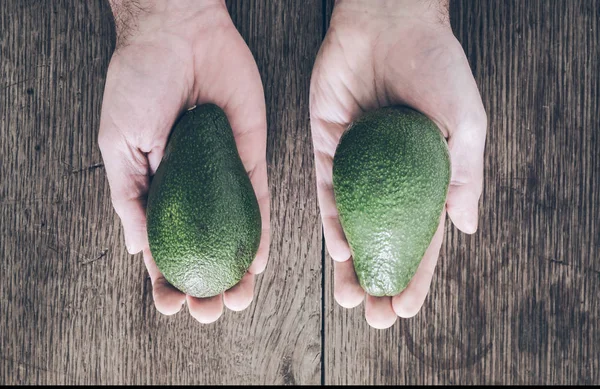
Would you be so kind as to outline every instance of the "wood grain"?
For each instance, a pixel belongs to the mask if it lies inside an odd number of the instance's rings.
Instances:
[[[318,221],[308,117],[308,88],[311,67],[321,38],[322,12],[320,0],[312,6],[295,3],[232,1],[228,3],[233,19],[258,61],[265,89],[268,109],[268,156],[272,211],[272,239],[270,263],[265,273],[258,277],[253,305],[241,314],[228,311],[216,324],[200,326],[185,310],[172,317],[161,316],[154,308],[150,283],[140,256],[126,254],[120,223],[111,206],[108,186],[96,140],[105,74],[114,45],[115,36],[111,12],[106,1],[9,1],[0,5],[0,252],[3,262],[0,283],[0,384],[312,384],[321,382],[321,234]]]
[[[600,121],[598,116],[600,83],[600,1],[452,1],[451,18],[454,31],[464,47],[482,95],[489,119],[485,164],[485,186],[480,207],[480,229],[473,237],[462,234],[452,226],[447,226],[444,244],[429,296],[421,312],[414,318],[397,322],[392,328],[382,331],[369,328],[364,319],[364,305],[348,312],[333,302],[331,261],[325,261],[326,284],[325,383],[333,384],[600,384],[600,325],[600,233],[598,225],[600,218]]]
[[[0,384],[600,384],[600,234],[600,122],[598,118],[600,82],[600,0],[452,1],[452,27],[463,45],[481,92],[489,118],[480,230],[469,237],[448,224],[443,248],[429,296],[420,314],[383,331],[371,329],[364,320],[364,306],[346,311],[333,302],[331,259],[325,255],[317,205],[308,114],[308,88],[311,68],[333,6],[332,0],[292,1],[227,1],[233,20],[255,55],[265,88],[268,119],[268,158],[271,195],[272,241],[270,263],[265,273],[258,277],[253,305],[242,313],[227,312],[216,324],[200,326],[184,311],[170,318],[158,314],[153,305],[150,283],[140,257],[126,254],[120,223],[113,211],[96,139],[105,74],[115,37],[111,12],[106,2],[7,0],[0,5],[0,251],[3,266],[0,275]]]

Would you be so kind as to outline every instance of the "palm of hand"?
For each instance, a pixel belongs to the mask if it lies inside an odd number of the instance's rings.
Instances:
[[[339,221],[332,188],[332,162],[339,139],[349,124],[362,113],[380,107],[399,104],[407,105],[425,114],[435,122],[448,139],[453,165],[451,188],[448,195],[446,208],[455,225],[465,232],[473,233],[477,225],[477,203],[481,190],[483,147],[486,123],[485,113],[465,55],[447,23],[430,23],[413,18],[366,21],[343,10],[334,10],[330,27],[318,55],[311,81],[311,117],[320,208],[328,251],[334,260],[334,295],[340,305],[350,308],[360,304],[365,295],[354,273],[350,250]],[[408,317],[415,315],[422,305],[428,292],[442,242],[445,217],[444,211],[437,231],[412,281],[402,293],[392,298],[367,296],[365,314],[367,320],[373,327],[384,328],[393,325],[397,316]]]
[[[229,309],[238,310],[246,308],[253,298],[254,275],[264,271],[268,255],[269,235],[269,201],[265,155],[266,149],[266,120],[262,83],[252,55],[224,9],[211,13],[211,26],[196,28],[192,34],[185,34],[191,31],[182,25],[157,29],[155,33],[134,36],[115,52],[108,70],[103,103],[99,141],[108,176],[114,206],[122,221],[129,252],[135,253],[143,250],[145,262],[152,280],[155,305],[161,313],[170,314],[178,312],[186,300],[191,314],[200,322],[212,322],[221,315],[224,303]],[[199,299],[184,295],[169,284],[160,273],[148,250],[144,204],[149,185],[149,178],[156,170],[161,160],[172,125],[185,109],[209,101],[221,107],[227,115],[233,130],[239,154],[249,174],[260,205],[263,229],[259,251],[249,271],[237,285],[222,295],[206,299]]]

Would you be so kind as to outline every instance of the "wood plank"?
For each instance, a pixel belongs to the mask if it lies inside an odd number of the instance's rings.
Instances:
[[[104,79],[115,38],[112,16],[107,1],[30,1],[8,0],[0,8],[0,253],[4,261],[0,281],[0,384],[312,384],[320,382],[321,324],[321,237],[317,209],[308,116],[308,90],[310,71],[320,41],[322,25],[321,1],[315,1],[315,7],[294,3],[233,1],[228,2],[234,20],[257,59],[265,88],[269,122],[268,158],[272,203],[272,239],[270,264],[265,273],[258,277],[253,305],[241,314],[229,311],[215,324],[202,326],[193,320],[185,310],[172,317],[161,316],[153,306],[150,283],[140,257],[126,254],[120,223],[113,211],[96,138]]]
[[[600,234],[598,223],[600,216],[600,121],[598,117],[600,82],[600,1],[452,1],[451,16],[454,31],[464,47],[478,84],[489,116],[489,129],[485,162],[485,186],[480,209],[480,230],[471,238],[448,225],[440,259],[428,298],[421,312],[414,318],[397,322],[391,329],[380,331],[369,328],[364,319],[364,305],[348,312],[333,302],[331,259],[325,260],[326,282],[325,383],[334,384],[600,384],[600,325]]]

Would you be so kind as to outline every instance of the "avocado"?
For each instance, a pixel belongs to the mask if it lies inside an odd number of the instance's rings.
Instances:
[[[343,134],[336,148],[333,163],[333,189],[340,222],[352,253],[355,272],[363,289],[372,296],[394,296],[401,292],[413,277],[437,229],[445,203],[450,181],[451,165],[448,147],[445,139],[435,123],[421,113],[405,106],[392,106],[369,111],[352,123]]]
[[[158,267],[168,282],[183,292],[195,297],[208,297],[217,295],[237,284],[247,271],[257,252],[261,235],[261,219],[257,199],[248,175],[239,156],[231,127],[223,110],[214,104],[205,104],[186,111],[173,127],[164,155],[151,183],[147,200],[147,228],[150,250]]]

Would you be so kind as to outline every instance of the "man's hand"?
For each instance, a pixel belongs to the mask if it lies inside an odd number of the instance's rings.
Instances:
[[[446,211],[455,225],[465,233],[473,233],[477,230],[478,205],[483,179],[483,159],[487,122],[486,114],[466,57],[450,26],[447,1],[431,0],[338,0],[334,8],[330,26],[315,63],[311,80],[310,109],[316,168],[318,197],[328,252],[334,260],[334,296],[340,305],[349,308],[359,305],[366,296],[355,275],[350,250],[339,221],[332,186],[332,162],[339,139],[350,123],[364,112],[385,106],[401,104],[411,107],[425,114],[435,122],[448,140],[452,163],[452,177],[446,205],[437,231],[415,275],[405,290],[395,297],[366,297],[365,316],[370,325],[377,328],[387,328],[396,321],[397,316],[410,317],[418,313],[428,293],[443,238],[444,224]]]
[[[161,312],[168,315],[178,312],[186,300],[192,316],[202,323],[214,322],[222,313],[224,305],[233,310],[243,310],[251,303],[253,296],[254,275],[263,271],[267,263],[269,244],[269,200],[266,163],[266,116],[263,89],[256,65],[251,53],[233,24],[222,0],[195,1],[191,0],[113,0],[111,4],[117,28],[117,45],[108,69],[101,114],[99,142],[110,186],[113,205],[122,222],[128,251],[133,254],[143,251],[145,263],[152,281],[155,306]],[[165,280],[151,257],[147,241],[145,206],[150,179],[161,161],[171,128],[181,113],[192,106],[209,102],[216,104],[224,110],[231,124],[240,156],[252,182],[260,207],[263,229],[258,253],[248,272],[236,286],[216,297],[202,299],[184,295]]]

